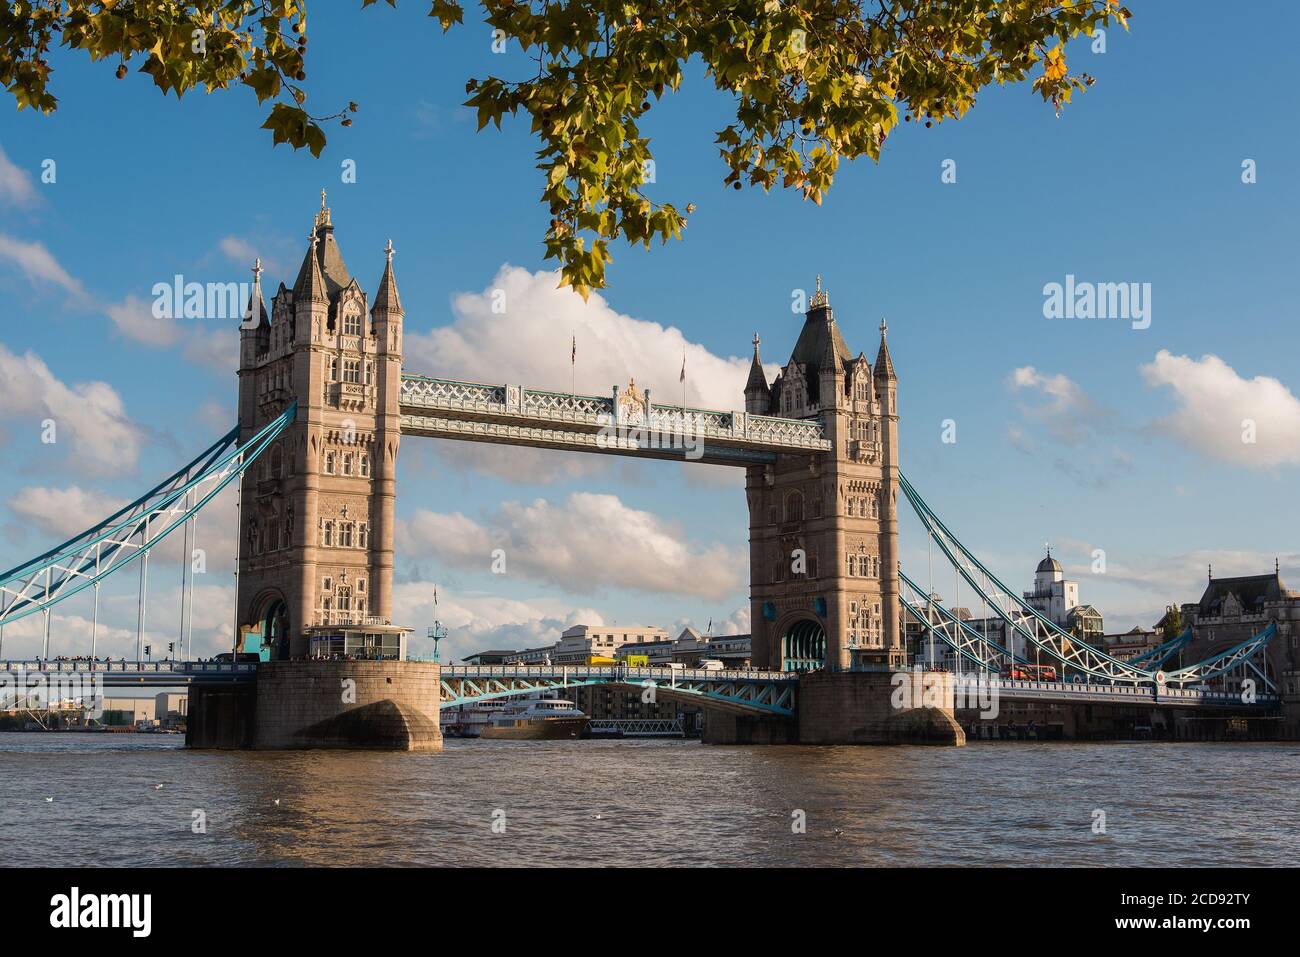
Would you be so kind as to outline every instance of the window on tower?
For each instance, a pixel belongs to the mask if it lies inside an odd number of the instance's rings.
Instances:
[[[359,311],[354,307],[345,313],[343,320],[343,334],[358,336],[362,334],[363,325],[363,321]]]

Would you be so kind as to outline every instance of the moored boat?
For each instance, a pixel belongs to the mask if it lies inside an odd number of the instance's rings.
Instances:
[[[563,699],[533,696],[511,704],[492,717],[479,736],[486,739],[541,740],[574,739],[579,738],[587,726],[589,720],[586,714],[575,707],[574,702]]]

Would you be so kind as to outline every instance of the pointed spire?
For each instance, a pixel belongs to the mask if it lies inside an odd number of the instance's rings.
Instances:
[[[253,283],[249,301],[244,319],[246,324],[269,325],[269,322],[260,284],[262,270],[261,257],[257,257],[252,268],[253,276]]]
[[[374,304],[371,310],[372,316],[377,316],[382,312],[397,316],[404,315],[393,272],[392,261],[395,251],[390,238],[384,251],[386,256],[386,265],[375,296]]]
[[[316,216],[314,226],[314,230],[318,230],[323,226],[332,226],[330,209],[326,205],[326,190],[322,187],[321,194],[321,202],[320,209]]]
[[[819,272],[816,278],[816,289],[809,306],[809,312],[817,309],[829,307],[828,294],[821,289],[821,277]]]
[[[745,389],[746,394],[753,392],[761,392],[765,394],[770,391],[762,365],[759,350],[760,339],[756,331],[753,340],[753,355],[751,367]]]
[[[310,236],[310,246],[299,272],[293,291],[296,300],[304,299],[323,302],[328,302],[328,294],[324,275],[321,268],[317,253],[318,235],[314,229]]]
[[[880,326],[881,338],[880,345],[874,368],[876,377],[891,379],[897,379],[887,345],[887,325],[883,317]]]
[[[835,320],[828,310],[826,324],[827,334],[825,335],[822,354],[819,358],[819,369],[822,375],[827,373],[842,374],[843,368],[840,360],[841,358],[837,342],[838,336]]]

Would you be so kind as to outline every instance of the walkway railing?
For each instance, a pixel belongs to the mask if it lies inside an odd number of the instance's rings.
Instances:
[[[650,403],[645,397],[615,390],[608,397],[550,392],[511,385],[476,383],[403,373],[401,388],[402,427],[405,432],[514,444],[529,444],[631,454],[662,451],[664,438],[690,438],[707,442],[710,457],[727,458],[727,450],[751,452],[826,452],[833,448],[821,419],[804,420]],[[597,431],[615,429],[642,433],[630,442],[617,435],[602,443],[595,442]]]

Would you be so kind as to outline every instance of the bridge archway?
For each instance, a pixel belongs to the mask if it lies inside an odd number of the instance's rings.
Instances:
[[[822,622],[812,617],[802,616],[789,620],[780,631],[781,671],[800,672],[819,670],[825,666],[826,654],[826,634]]]
[[[251,626],[245,637],[243,651],[247,653],[257,653],[261,660],[287,660],[290,656],[290,615],[287,603],[277,590],[261,595],[254,604],[255,613],[252,617]]]

